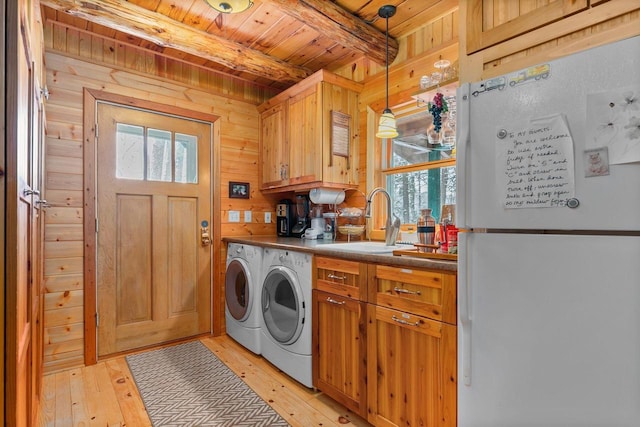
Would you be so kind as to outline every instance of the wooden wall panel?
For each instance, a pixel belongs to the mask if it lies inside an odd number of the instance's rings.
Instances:
[[[45,275],[46,300],[45,322],[45,368],[47,373],[84,364],[83,305],[75,306],[84,297],[83,256],[77,249],[84,248],[83,231],[84,212],[83,205],[83,89],[88,88],[219,116],[215,129],[218,133],[221,170],[213,196],[218,197],[221,211],[213,213],[212,225],[219,230],[213,246],[214,304],[214,332],[224,332],[224,304],[221,286],[224,275],[226,249],[220,237],[240,235],[275,235],[275,205],[278,196],[264,196],[258,191],[259,123],[256,106],[272,96],[273,90],[254,85],[240,79],[227,78],[200,67],[160,56],[153,52],[119,42],[109,42],[98,36],[66,27],[62,24],[47,22],[45,26],[47,81],[50,97],[46,107],[48,119],[46,145],[46,196],[52,205],[46,212],[45,236],[46,246]],[[248,182],[251,187],[251,199],[229,199],[228,194],[228,181]],[[228,210],[244,211],[252,210],[252,222],[228,223]],[[264,212],[271,212],[273,219],[270,224],[264,224]]]
[[[444,45],[448,45],[457,40],[458,36],[459,16],[457,9],[452,12],[434,19],[425,21],[423,25],[415,31],[398,38],[399,48],[398,54],[392,64],[390,64],[390,69],[421,57],[425,54],[435,52]],[[383,74],[385,70],[385,65],[376,63],[366,58],[361,58],[332,72],[355,81],[365,83],[374,76]],[[425,68],[416,71],[415,84],[417,90],[420,77],[424,74],[429,74],[437,69],[432,64],[425,64]],[[390,92],[395,83],[390,75]]]

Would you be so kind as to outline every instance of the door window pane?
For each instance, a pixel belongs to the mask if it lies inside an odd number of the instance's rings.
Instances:
[[[144,128],[140,126],[136,126],[118,123],[116,129],[117,134],[116,149],[116,154],[117,158],[116,165],[116,178],[144,180],[144,165],[145,161],[144,154]]]
[[[172,134],[168,131],[153,129],[148,129],[147,134],[147,180],[152,181],[161,181],[170,182],[172,179],[172,158],[171,154],[172,148]]]
[[[154,181],[198,184],[198,140],[197,136],[179,133],[174,133],[166,130],[147,128],[139,126],[117,123],[117,151],[116,178]]]
[[[175,182],[186,183],[198,183],[197,169],[198,157],[197,148],[198,141],[196,136],[176,133],[175,138]]]

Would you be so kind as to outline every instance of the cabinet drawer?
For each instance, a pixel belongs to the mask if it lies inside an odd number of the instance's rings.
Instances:
[[[357,300],[360,300],[366,297],[366,265],[358,262],[326,257],[316,256],[315,261],[314,288],[323,291],[328,292]]]
[[[379,265],[371,265],[369,275],[368,302],[374,304],[411,313],[432,319],[453,324],[456,324],[456,275],[451,273],[432,270],[425,270]]]

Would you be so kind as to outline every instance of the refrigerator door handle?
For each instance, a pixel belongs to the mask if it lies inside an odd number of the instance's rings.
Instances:
[[[469,218],[468,207],[471,205],[467,199],[471,191],[469,182],[467,182],[467,159],[469,150],[470,138],[470,101],[471,83],[465,83],[457,89],[456,102],[457,113],[456,146],[457,155],[456,162],[456,174],[459,187],[457,192],[456,213],[456,224],[458,228],[469,228]]]
[[[463,382],[467,387],[471,385],[471,320],[471,288],[467,271],[468,239],[471,237],[469,232],[460,232],[458,239],[459,250],[458,251],[458,291],[459,313],[459,331],[461,339],[459,340],[460,350],[460,363]]]

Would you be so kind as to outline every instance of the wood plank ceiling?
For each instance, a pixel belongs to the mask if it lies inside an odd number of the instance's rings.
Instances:
[[[395,38],[410,33],[431,19],[448,11],[451,0],[255,0],[252,8],[239,14],[222,14],[213,9],[203,0],[40,0],[44,19],[130,44],[138,46],[278,90],[283,90],[320,69],[335,70],[365,56],[380,64],[385,62],[385,20],[378,16],[378,8],[390,3],[398,7],[396,15],[389,19],[390,44],[389,59],[395,58],[398,48]]]

